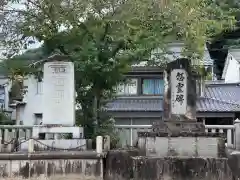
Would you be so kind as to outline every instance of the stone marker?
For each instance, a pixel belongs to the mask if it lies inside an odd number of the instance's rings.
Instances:
[[[63,56],[55,56],[55,58],[44,63],[43,82],[43,125],[47,125],[51,124],[52,125],[56,124],[60,125],[73,126],[75,123],[75,100],[74,69],[74,65],[71,61],[70,63],[67,58]]]
[[[70,62],[67,56],[58,55],[56,54],[43,61],[44,65],[43,76],[43,117],[42,126],[33,126],[32,138],[39,138],[39,134],[45,134],[45,137],[51,136],[55,134],[59,135],[64,133],[67,134],[72,134],[72,138],[77,139],[83,136],[83,128],[75,126],[75,87],[74,70],[74,66],[73,62]],[[52,136],[56,138],[58,136]]]
[[[165,86],[164,99],[164,114],[163,121],[158,121],[153,124],[153,132],[170,133],[174,133],[174,134],[182,132],[204,132],[204,125],[201,123],[197,123],[196,114],[196,96],[197,98],[196,89],[196,79],[193,74],[192,71],[189,60],[185,58],[181,58],[168,64],[165,73],[164,81]]]

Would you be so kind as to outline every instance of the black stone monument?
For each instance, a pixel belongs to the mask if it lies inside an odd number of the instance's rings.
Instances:
[[[173,134],[177,134],[185,132],[194,133],[204,133],[205,129],[204,125],[202,123],[198,123],[196,117],[196,101],[197,97],[196,88],[196,77],[192,70],[189,60],[190,59],[182,58],[169,63],[168,63],[164,76],[165,81],[164,84],[165,88],[164,93],[164,99],[163,103],[164,111],[163,121],[158,121],[153,123],[153,132]],[[172,87],[171,76],[171,72],[176,69],[180,70],[178,69],[184,70],[187,74],[186,97],[182,95],[174,99],[172,96],[172,89],[177,87]],[[172,104],[171,106],[172,101],[176,101],[183,100],[185,98],[186,106],[186,113],[182,114],[173,114],[172,109]],[[180,84],[180,88],[184,85]]]

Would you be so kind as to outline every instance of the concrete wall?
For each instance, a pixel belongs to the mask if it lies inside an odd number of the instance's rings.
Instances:
[[[207,157],[223,157],[225,156],[225,152],[224,139],[219,137],[140,137],[139,140],[138,146],[145,151],[147,156],[158,156],[160,157],[173,156],[198,157],[196,156]]]
[[[228,159],[224,158],[204,158],[200,157],[196,158],[192,157],[152,157],[140,156],[142,155],[140,151],[136,149],[130,149],[128,150],[117,150],[109,152],[107,156],[105,165],[104,174],[104,180],[234,180],[231,178],[235,177],[232,172],[228,164]],[[239,170],[239,167],[235,162],[234,164]]]
[[[70,179],[69,177],[77,176],[76,180],[77,179],[81,179],[88,177],[92,177],[95,179],[103,177],[103,154],[98,154],[94,152],[47,152],[49,153],[27,154],[0,154],[0,179],[10,178],[14,179],[25,178],[31,178],[48,177],[52,178],[61,176],[65,176],[65,179]]]
[[[30,154],[0,154],[0,179],[11,180],[26,178],[39,179],[46,180],[46,177],[53,180],[61,180],[59,177],[70,180],[95,180],[99,179],[110,180],[188,180],[230,180],[237,179],[238,175],[231,173],[233,172],[228,164],[229,160],[225,158],[177,157],[152,157],[140,156],[142,155],[140,151],[136,149],[129,149],[127,150],[113,150],[108,152],[107,154],[103,153],[99,154],[90,151],[80,152],[50,152]],[[238,158],[232,157],[232,166],[235,167],[235,171],[239,171]]]
[[[42,100],[42,93],[38,85],[37,78],[36,80],[34,76],[30,76],[24,81],[24,85],[28,87],[26,95],[24,97],[23,101],[26,102],[25,107],[20,109],[20,119],[23,123],[23,125],[34,125],[36,117],[35,118],[35,114],[41,114],[43,113]],[[38,84],[42,84],[42,82]]]
[[[233,176],[232,172],[228,165],[227,159],[215,158],[198,158],[170,157],[166,158],[150,157],[149,158],[143,157],[133,157],[133,180],[174,180],[172,179],[181,180],[232,180]]]

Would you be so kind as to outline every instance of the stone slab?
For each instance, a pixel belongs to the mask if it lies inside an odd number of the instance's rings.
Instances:
[[[194,121],[158,121],[153,123],[153,132],[161,133],[176,134],[182,133],[185,132],[192,132],[196,133],[205,132],[205,127],[202,123]]]
[[[43,125],[52,124],[58,124],[68,126],[75,126],[75,93],[74,70],[74,64],[71,62],[67,62],[67,58],[66,61],[59,61],[47,62],[44,64],[43,81],[43,104],[45,104],[43,107]]]

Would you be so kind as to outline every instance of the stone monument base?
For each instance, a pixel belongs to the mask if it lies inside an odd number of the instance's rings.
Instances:
[[[162,132],[138,132],[138,146],[142,151],[146,153],[147,156],[156,156],[161,157],[172,156],[195,157],[221,158],[226,156],[225,145],[224,137],[220,134],[210,133],[205,133],[197,132],[199,133],[189,132],[181,132],[177,134],[170,134]]]
[[[170,134],[174,134],[175,136],[179,134],[179,133],[186,132],[193,132],[198,133],[196,132],[203,133],[205,132],[205,127],[202,123],[190,120],[181,121],[173,120],[168,120],[166,121],[160,121],[154,122],[152,128],[154,133],[155,132],[161,132]]]
[[[58,135],[61,134],[72,134],[72,138],[75,139],[80,139],[84,137],[83,127],[79,127],[73,126],[74,127],[60,126],[46,126],[42,125],[44,126],[34,126],[33,128],[32,137],[38,139],[39,139],[39,135],[42,133],[49,134],[54,134],[54,139],[57,139]]]

